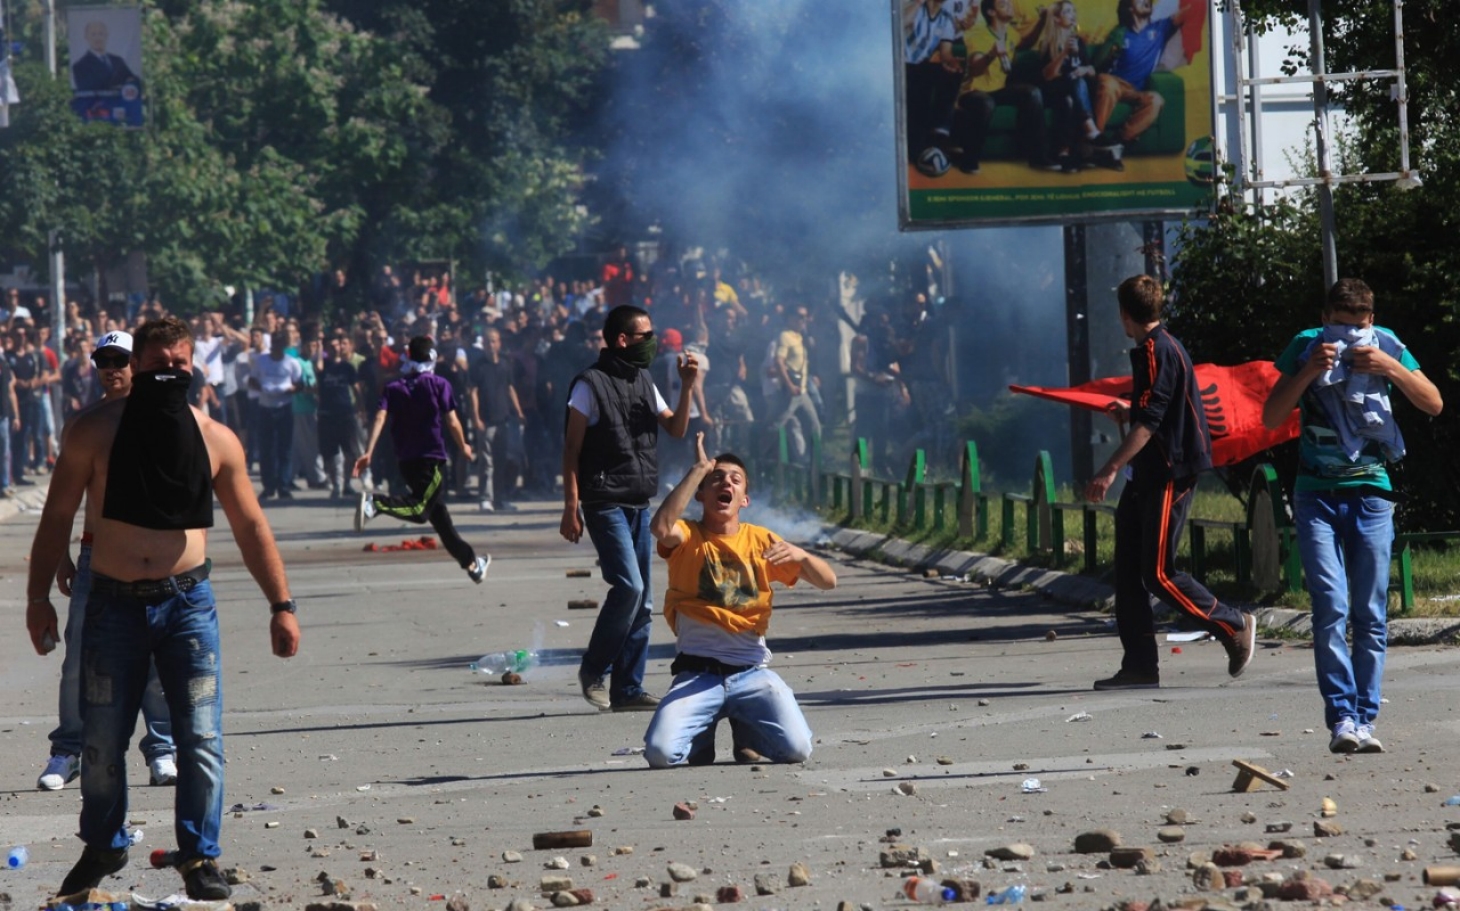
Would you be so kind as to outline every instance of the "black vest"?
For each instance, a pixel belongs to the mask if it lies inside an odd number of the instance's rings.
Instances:
[[[655,408],[656,395],[649,372],[627,364],[604,348],[597,363],[580,373],[573,381],[586,383],[595,399],[599,415],[598,422],[587,429],[579,459],[579,497],[584,504],[607,504],[645,509],[657,491],[658,478],[657,461],[658,418]]]

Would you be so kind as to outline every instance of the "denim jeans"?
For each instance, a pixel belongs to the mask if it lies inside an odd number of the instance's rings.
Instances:
[[[82,756],[80,836],[87,845],[98,850],[119,850],[128,846],[125,756],[154,659],[170,711],[178,766],[175,800],[175,832],[181,860],[218,857],[223,798],[222,700],[218,624],[212,586],[204,580],[189,591],[147,600],[115,596],[94,587],[86,606],[83,640],[83,704],[84,751]]]
[[[276,408],[260,406],[258,412],[259,450],[260,472],[264,495],[274,494],[287,488],[292,480],[292,458],[294,419],[291,405],[287,404]]]
[[[51,755],[81,756],[83,741],[83,722],[81,708],[81,670],[85,608],[91,589],[91,544],[84,544],[79,548],[64,634],[65,647],[60,687],[59,710],[59,725],[50,733]],[[150,669],[141,707],[147,732],[140,742],[140,750],[149,762],[160,757],[171,757],[174,752],[168,708],[154,664]]]
[[[1393,501],[1354,493],[1301,491],[1294,494],[1294,516],[1300,555],[1312,604],[1312,620],[1317,681],[1324,704],[1325,722],[1330,729],[1345,717],[1359,724],[1373,724],[1379,712],[1387,642],[1387,594],[1393,532]],[[1351,628],[1352,650],[1346,641],[1346,628]]]
[[[650,517],[647,509],[585,503],[583,507],[584,523],[598,553],[602,575],[610,588],[601,608],[581,665],[582,674],[594,678],[610,676],[610,703],[618,704],[641,695],[646,666],[652,619],[650,571],[651,537],[649,530]]]
[[[812,753],[812,734],[791,690],[777,674],[768,668],[758,667],[727,676],[707,671],[685,671],[676,675],[672,685],[655,712],[645,736],[645,757],[651,767],[658,768],[686,764],[691,754],[713,749],[714,728],[722,718],[740,722],[735,733],[738,745],[752,748],[773,762],[804,762]]]

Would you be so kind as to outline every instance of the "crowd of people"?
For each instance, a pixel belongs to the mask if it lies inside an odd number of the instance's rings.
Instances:
[[[374,466],[356,482],[349,477],[389,382],[399,376],[411,337],[431,337],[436,355],[434,373],[452,385],[456,413],[474,450],[471,463],[453,450],[444,474],[448,497],[488,511],[510,508],[514,498],[551,496],[557,484],[567,383],[598,352],[605,313],[623,303],[652,312],[658,334],[652,376],[671,399],[679,393],[675,358],[693,352],[702,365],[691,393],[691,432],[705,432],[710,450],[733,448],[751,458],[774,455],[784,427],[794,459],[809,460],[828,418],[852,422],[854,434],[873,440],[875,466],[888,469],[948,408],[941,328],[925,294],[910,295],[905,303],[875,300],[856,321],[834,303],[835,294],[781,295],[740,262],[688,255],[645,264],[622,247],[607,257],[593,280],[542,279],[459,292],[448,272],[403,276],[388,265],[361,286],[335,272],[314,295],[263,295],[250,313],[240,299],[189,316],[198,354],[190,400],[239,435],[266,502],[306,487],[349,499],[365,488],[403,490],[388,434]],[[10,288],[0,309],[4,363],[0,368],[0,495],[10,496],[54,465],[61,428],[69,417],[102,396],[94,349],[98,337],[173,312],[155,299],[140,304],[68,302],[61,334],[62,358],[52,348],[49,302]],[[665,467],[675,475],[694,461],[689,442],[665,442]]]
[[[556,394],[565,401],[561,446],[562,537],[576,544],[587,534],[609,588],[577,672],[583,700],[601,712],[653,712],[645,736],[645,761],[654,768],[715,762],[715,728],[728,720],[737,762],[804,762],[815,740],[792,691],[771,669],[767,638],[774,584],[835,588],[836,572],[825,560],[739,517],[749,502],[750,472],[738,453],[706,450],[717,407],[703,394],[711,354],[685,350],[684,332],[715,353],[706,316],[754,316],[717,274],[654,312],[628,302],[601,309],[624,288],[599,287],[581,308],[543,288],[532,300],[491,296],[498,317],[473,345],[446,280],[420,284],[416,310],[392,329],[409,340],[399,352],[379,309],[328,330],[268,307],[246,334],[219,312],[180,317],[150,314],[134,331],[111,327],[92,342],[84,311],[63,375],[85,368],[100,397],[83,396],[57,447],[39,431],[17,450],[30,468],[42,454],[56,464],[26,570],[26,629],[39,656],[65,645],[58,726],[39,788],[55,791],[80,776],[82,852],[57,894],[82,895],[129,863],[125,755],[138,712],[148,719],[151,783],[175,785],[176,867],[192,900],[226,900],[232,891],[219,866],[224,764],[219,639],[206,530],[214,525],[214,498],[269,609],[272,653],[291,658],[300,648],[298,609],[261,500],[292,497],[292,473],[342,496],[361,477],[355,529],[377,515],[432,524],[473,583],[483,583],[491,560],[457,537],[444,501],[450,451],[460,452],[459,469],[476,463],[462,415],[483,431],[482,397],[496,393],[506,418],[528,428],[528,406],[545,387],[523,384],[504,342],[508,333],[524,334],[578,367],[535,411],[546,418]],[[1384,612],[1394,500],[1385,465],[1402,457],[1405,447],[1388,405],[1391,388],[1432,416],[1444,403],[1398,337],[1373,325],[1374,295],[1363,282],[1344,278],[1330,290],[1321,327],[1298,334],[1276,362],[1283,377],[1269,393],[1263,422],[1276,427],[1298,407],[1304,427],[1295,505],[1298,544],[1313,601],[1316,669],[1333,753],[1383,753],[1376,731],[1386,641]],[[1116,293],[1122,330],[1133,342],[1129,433],[1085,489],[1098,502],[1125,473],[1116,522],[1116,619],[1124,653],[1120,670],[1095,690],[1159,689],[1151,595],[1186,614],[1225,646],[1232,678],[1246,671],[1256,648],[1257,620],[1177,570],[1173,557],[1198,474],[1211,466],[1211,441],[1190,357],[1163,324],[1164,288],[1143,274],[1124,281]],[[810,311],[792,305],[765,346],[764,377],[779,383],[770,411],[815,435],[820,427],[804,336]],[[644,689],[653,595],[651,547],[667,564],[664,616],[677,638],[672,683],[662,698]],[[28,307],[8,312],[31,391],[53,371],[30,339]],[[690,464],[662,497],[659,446],[664,438],[692,446]],[[365,469],[387,470],[375,454],[389,439],[402,485],[387,496],[369,490]],[[366,385],[388,375],[362,449],[357,415],[372,405]],[[633,288],[632,263],[625,258],[606,265],[604,276]],[[654,371],[667,358],[678,387],[666,400]],[[73,524],[84,503],[82,545],[74,564],[68,551]],[[534,481],[536,470],[523,458],[503,490]],[[70,600],[64,625],[51,596],[53,581]],[[258,463],[262,491],[254,489],[247,449]],[[596,336],[568,338],[602,316]],[[160,689],[163,704],[148,708],[148,693]]]

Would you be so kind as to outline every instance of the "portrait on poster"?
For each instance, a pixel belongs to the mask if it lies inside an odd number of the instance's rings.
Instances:
[[[67,24],[73,109],[87,122],[106,122],[129,127],[142,127],[145,122],[145,98],[143,77],[141,11],[136,7],[109,7],[70,7],[67,12]]]
[[[1044,223],[1116,217],[1154,217],[1190,213],[1210,205],[1215,163],[1212,150],[1214,107],[1208,0],[893,0],[898,73],[900,215],[903,228],[985,223]]]

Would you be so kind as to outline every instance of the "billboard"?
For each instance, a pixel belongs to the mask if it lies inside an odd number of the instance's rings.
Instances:
[[[70,7],[67,11],[69,69],[73,93],[72,108],[84,121],[110,123],[130,127],[142,127],[145,121],[145,100],[143,79],[141,13],[138,7],[108,6],[104,7]]]
[[[1185,214],[1209,206],[1215,163],[1213,153],[1214,105],[1209,0],[893,0],[898,92],[899,225],[904,229],[1004,223],[1061,223],[1117,218],[1152,218]]]

